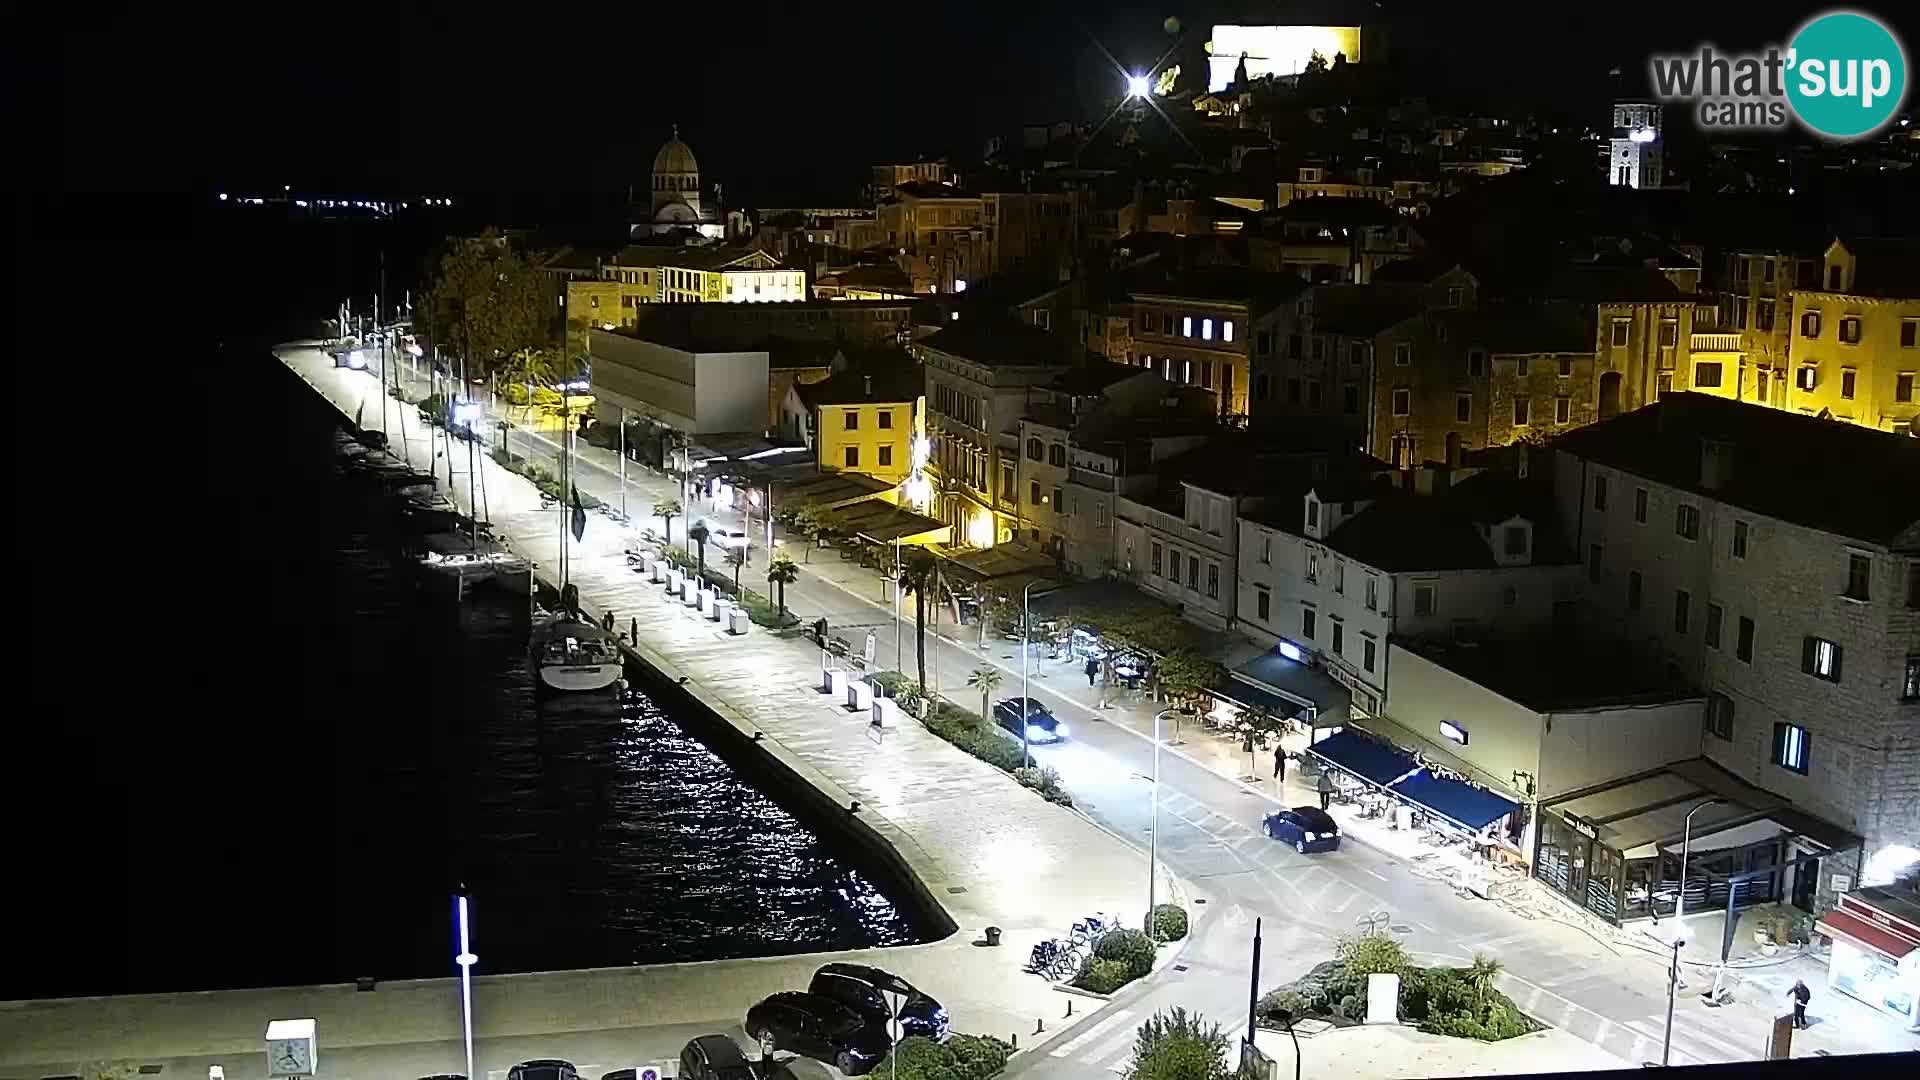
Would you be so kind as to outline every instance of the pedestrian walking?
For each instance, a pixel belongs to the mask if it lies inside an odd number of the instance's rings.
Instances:
[[[1094,658],[1090,657],[1085,661],[1084,670],[1089,688],[1095,687],[1095,681],[1099,668],[1099,662]]]
[[[630,626],[629,641],[637,644],[638,635],[637,624],[637,617],[630,618]]]
[[[1808,1027],[1806,1008],[1811,996],[1810,991],[1803,980],[1797,980],[1787,995],[1793,1000],[1793,1027],[1803,1029]]]
[[[1332,796],[1335,790],[1335,785],[1332,779],[1330,772],[1322,771],[1319,777],[1317,786],[1320,802],[1320,806],[1323,811],[1329,809]]]
[[[1277,782],[1284,783],[1285,778],[1286,756],[1283,745],[1277,744],[1274,751],[1274,768],[1273,775]]]
[[[615,617],[612,610],[608,609],[604,614],[602,622],[602,629],[611,634],[615,623]]]

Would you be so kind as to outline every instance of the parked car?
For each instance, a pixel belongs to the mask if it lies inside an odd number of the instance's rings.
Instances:
[[[1015,697],[1000,701],[994,708],[994,720],[997,725],[1017,738],[1021,738],[1024,724],[1025,741],[1032,743],[1050,743],[1059,741],[1069,736],[1069,727],[1064,721],[1060,721],[1037,699]]]
[[[1337,825],[1325,811],[1313,806],[1302,806],[1271,812],[1264,818],[1263,829],[1270,838],[1293,845],[1300,853],[1338,850],[1340,837]]]
[[[710,530],[708,542],[713,545],[723,548],[745,548],[749,546],[749,539],[746,533],[740,530],[721,528],[714,528]]]
[[[804,992],[784,992],[773,994],[749,1009],[744,1025],[747,1035],[761,1046],[763,1056],[783,1050],[832,1065],[847,1076],[865,1075],[884,1058],[891,1044],[885,1029],[869,1024],[862,1015],[830,998]]]
[[[868,1022],[885,1030],[892,1015],[889,994],[904,997],[900,1005],[899,1019],[903,1037],[921,1036],[943,1042],[949,1035],[948,1011],[936,1000],[899,977],[876,967],[837,962],[824,965],[814,975],[808,987],[808,993],[832,999],[862,1015]]]
[[[579,1080],[576,1067],[570,1062],[557,1059],[535,1059],[516,1064],[509,1070],[507,1080]]]
[[[683,1048],[679,1057],[677,1080],[756,1080],[750,1063],[737,1044],[728,1035],[708,1034],[691,1039]],[[629,1076],[621,1080],[634,1080]]]

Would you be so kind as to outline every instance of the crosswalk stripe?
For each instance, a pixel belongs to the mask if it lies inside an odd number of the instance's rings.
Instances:
[[[1132,1009],[1122,1009],[1111,1016],[1098,1022],[1083,1032],[1075,1036],[1050,1052],[1050,1056],[1058,1058],[1067,1056],[1127,1020],[1132,1014]]]

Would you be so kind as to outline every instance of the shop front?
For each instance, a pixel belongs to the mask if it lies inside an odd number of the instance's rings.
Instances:
[[[1828,986],[1880,1011],[1911,1032],[1920,1032],[1920,903],[1912,892],[1886,888],[1866,888],[1841,894],[1838,906],[1824,915],[1813,929],[1832,942]]]
[[[1677,907],[1692,911],[1739,909],[1786,899],[1789,883],[1802,874],[1812,875],[1823,857],[1859,846],[1860,838],[1796,810],[1784,799],[1748,785],[1701,757],[1543,800],[1535,839],[1534,876],[1574,904],[1616,925],[1630,920],[1671,916]],[[1682,848],[1687,856],[1684,899],[1680,894]],[[1729,918],[1722,952],[1728,952],[1735,920]]]

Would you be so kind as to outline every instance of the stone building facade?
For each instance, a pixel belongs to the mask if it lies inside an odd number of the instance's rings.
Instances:
[[[1920,445],[1885,434],[1687,393],[1576,433],[1560,443],[1554,466],[1558,517],[1586,566],[1586,628],[1635,641],[1643,654],[1708,691],[1703,743],[1706,755],[1741,778],[1864,837],[1864,858],[1856,867],[1850,854],[1827,860],[1819,895],[1831,896],[1833,871],[1867,885],[1890,877],[1920,857],[1920,640],[1920,502],[1897,495],[1920,490]]]

